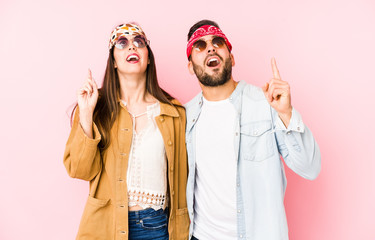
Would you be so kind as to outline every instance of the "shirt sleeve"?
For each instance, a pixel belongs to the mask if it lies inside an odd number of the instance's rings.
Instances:
[[[321,169],[321,160],[320,149],[311,132],[305,124],[303,123],[301,115],[293,108],[292,115],[288,128],[287,129],[275,110],[273,110],[274,128],[278,150],[285,162],[287,166],[299,175],[307,179],[312,180],[316,178],[319,174]]]
[[[283,130],[289,132],[289,131],[293,131],[303,133],[305,128],[305,126],[302,120],[302,118],[300,114],[293,108],[292,111],[292,116],[289,123],[288,128],[286,128],[280,117],[277,114],[275,130]]]

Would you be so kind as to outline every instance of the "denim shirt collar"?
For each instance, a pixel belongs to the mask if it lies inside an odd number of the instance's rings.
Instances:
[[[185,105],[187,112],[187,119],[186,132],[189,132],[193,128],[199,117],[203,103],[203,97],[202,90],[200,93],[195,96],[192,100]],[[239,81],[236,87],[232,93],[229,98],[230,101],[234,106],[236,110],[239,115],[241,112],[241,103],[242,103],[241,99],[243,90],[247,83],[243,81]]]

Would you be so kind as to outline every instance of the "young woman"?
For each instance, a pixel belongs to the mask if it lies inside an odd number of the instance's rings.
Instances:
[[[75,111],[70,135],[67,142],[64,157],[64,164],[71,177],[90,181],[90,191],[79,228],[77,239],[187,239],[188,235],[189,219],[186,206],[187,157],[185,143],[185,112],[183,107],[167,93],[160,88],[158,84],[154,57],[145,34],[139,26],[132,23],[120,25],[113,30],[109,43],[109,55],[102,88],[98,89],[90,71],[86,83],[78,92],[78,105]]]

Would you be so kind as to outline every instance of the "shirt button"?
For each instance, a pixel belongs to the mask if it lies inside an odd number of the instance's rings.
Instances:
[[[235,135],[238,136],[238,132],[236,132]]]
[[[258,135],[258,131],[254,131],[253,133],[254,135]]]
[[[123,179],[118,179],[119,182],[123,182]]]
[[[289,135],[292,133],[289,131],[286,133]]]
[[[241,211],[239,208],[237,212],[240,213]]]
[[[300,129],[300,127],[297,127],[298,132]]]
[[[174,191],[172,191],[171,195],[172,193],[172,197],[174,195]]]
[[[120,153],[120,155],[124,156],[128,155],[125,153]]]
[[[243,238],[243,235],[240,235],[240,238]]]
[[[126,207],[123,205],[118,206],[121,208],[122,208]]]
[[[191,120],[194,122],[195,122],[195,119]]]
[[[169,147],[170,146],[173,144],[171,140],[169,140],[168,143]]]
[[[126,231],[120,231],[121,234],[126,234]]]
[[[164,118],[160,118],[160,121],[163,122],[166,120]]]
[[[238,182],[237,186],[239,187],[240,185]]]

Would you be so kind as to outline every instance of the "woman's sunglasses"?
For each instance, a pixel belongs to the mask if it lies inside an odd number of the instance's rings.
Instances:
[[[204,51],[207,47],[207,42],[208,42],[211,40],[206,41],[205,41],[201,39],[199,40],[197,40],[193,45],[193,49],[195,49],[197,51]],[[211,43],[215,48],[221,48],[226,45],[224,38],[220,37],[214,37],[211,41]]]
[[[121,49],[125,49],[129,44],[131,40],[132,42],[132,43],[135,47],[139,48],[143,48],[147,46],[145,45],[149,45],[149,41],[147,40],[142,36],[136,36],[134,39],[130,40],[125,37],[120,37],[117,41],[115,45],[116,48]]]

